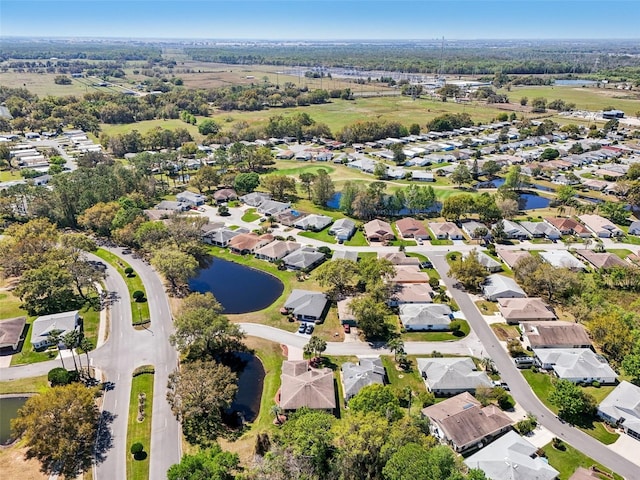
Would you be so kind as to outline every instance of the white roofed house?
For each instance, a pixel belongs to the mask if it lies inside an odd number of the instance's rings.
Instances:
[[[504,231],[509,239],[525,240],[531,237],[529,232],[518,223],[510,220],[503,220]]]
[[[502,270],[502,264],[487,254],[481,251],[476,251],[477,256],[478,260],[482,266],[486,268],[489,272],[493,273],[498,272]],[[469,257],[469,253],[465,253],[464,258]]]
[[[552,370],[558,378],[568,380],[575,383],[591,383],[596,381],[602,384],[615,384],[617,377],[616,372],[612,369],[603,357],[594,353],[591,349],[585,348],[539,348],[533,350],[536,364],[540,367],[546,370]]]
[[[499,274],[491,274],[485,281],[482,287],[485,298],[491,301],[495,301],[500,298],[522,298],[526,297],[526,294],[522,288],[512,279]]]
[[[36,319],[32,325],[31,344],[34,349],[39,349],[51,346],[53,345],[49,339],[52,334],[63,336],[75,330],[81,330],[82,326],[82,321],[78,310],[54,314],[41,316]]]
[[[285,211],[290,208],[291,204],[287,202],[281,202],[273,200],[265,200],[257,206],[257,211],[264,215],[271,216]]]
[[[586,265],[575,257],[565,250],[553,250],[551,251],[539,252],[540,257],[545,261],[555,267],[564,268],[568,268],[572,270],[581,271],[586,270]]]
[[[335,236],[337,240],[347,241],[352,237],[355,232],[356,228],[355,223],[353,220],[346,218],[342,218],[337,220],[336,220],[330,228],[328,233]]]
[[[302,246],[298,243],[290,241],[276,240],[255,250],[255,257],[261,259],[271,262],[276,262],[301,247]]]
[[[240,197],[240,200],[247,205],[254,207],[257,207],[266,201],[271,200],[271,195],[267,193],[261,192],[252,192],[247,194]]]
[[[432,392],[436,395],[453,395],[464,392],[474,393],[477,387],[482,386],[492,388],[492,382],[484,371],[478,371],[474,362],[470,357],[456,357],[454,358],[417,358],[417,365],[422,377],[425,381],[428,390]]]
[[[422,303],[420,304],[404,304],[399,307],[399,314],[400,320],[406,331],[444,331],[449,329],[452,318],[452,312],[448,305],[429,303]]]
[[[452,222],[429,222],[428,225],[431,230],[434,234],[435,238],[438,239],[462,240],[464,236],[461,230]]]
[[[609,238],[623,235],[625,233],[612,222],[600,215],[588,214],[578,216],[578,219],[592,232],[598,237],[603,238]]]
[[[640,441],[640,387],[632,384],[626,381],[622,381],[600,404],[597,410],[597,414],[606,421],[623,429],[626,434]]]
[[[317,232],[322,230],[326,227],[331,224],[332,218],[325,215],[310,214],[306,216],[293,223],[294,227],[304,230],[315,231]]]
[[[176,198],[178,202],[186,203],[191,206],[198,206],[203,205],[206,201],[206,197],[200,194],[188,191],[177,193]]]
[[[380,358],[361,358],[358,363],[344,362],[341,368],[341,372],[345,402],[347,402],[357,394],[364,387],[374,384],[378,384],[383,385],[385,380],[386,373]]]
[[[519,224],[524,228],[530,233],[533,238],[547,238],[551,240],[555,240],[560,239],[562,235],[559,230],[552,225],[548,223],[544,222],[535,222],[523,221]]]
[[[287,268],[294,270],[308,271],[314,268],[320,264],[326,259],[325,255],[317,250],[313,247],[302,247],[288,254],[282,259]]]
[[[472,239],[480,238],[476,235],[476,231],[483,228],[488,231],[489,231],[485,225],[479,222],[473,220],[469,220],[462,223],[461,227],[464,232]]]

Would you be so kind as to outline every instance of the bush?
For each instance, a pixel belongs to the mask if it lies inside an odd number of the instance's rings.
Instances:
[[[145,298],[145,293],[139,290],[135,290],[132,295],[133,299],[137,302],[142,302]]]
[[[132,444],[130,448],[130,453],[135,456],[134,457],[140,454],[144,451],[144,447],[141,442],[137,442]]]
[[[134,270],[132,267],[127,267],[124,269],[124,273],[129,277],[133,276]]]
[[[53,369],[48,372],[48,380],[51,384],[51,386],[62,386],[71,383],[71,377],[70,372],[65,369],[61,367],[58,367]]]
[[[417,396],[418,403],[424,408],[434,404],[435,402],[435,398],[434,394],[430,392],[424,391],[425,392],[420,392]]]
[[[595,380],[594,380],[591,385],[596,388],[599,388],[601,386],[600,382],[599,382]]]
[[[460,336],[461,334],[462,324],[461,320],[454,320],[450,322],[450,326],[449,327],[451,331],[454,336]]]

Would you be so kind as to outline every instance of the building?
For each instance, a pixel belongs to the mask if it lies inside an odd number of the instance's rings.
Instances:
[[[451,310],[448,305],[442,304],[424,303],[418,304],[404,304],[399,307],[399,318],[404,328],[408,331],[431,331],[436,330],[443,331],[448,330],[453,316]]]
[[[293,270],[307,271],[311,270],[323,262],[326,258],[324,254],[318,251],[313,247],[302,247],[288,254],[282,259],[286,267]]]
[[[632,384],[626,381],[622,381],[600,404],[597,410],[597,414],[606,421],[623,429],[626,434],[640,441],[640,387]]]
[[[571,218],[559,217],[546,217],[543,221],[553,226],[560,231],[562,235],[574,235],[583,238],[588,238],[592,236],[591,232],[583,225]]]
[[[431,238],[425,227],[423,223],[413,218],[407,217],[400,220],[396,221],[396,227],[401,237],[406,238],[411,238],[423,240],[427,240]]]
[[[300,321],[309,321],[320,322],[328,303],[326,295],[322,292],[294,289],[285,302],[284,307]]]
[[[433,290],[429,283],[402,283],[395,285],[391,296],[388,302],[389,306],[395,307],[408,304],[423,304],[432,302],[434,294]]]
[[[335,236],[337,240],[342,241],[348,241],[354,234],[356,229],[355,222],[350,219],[346,218],[342,218],[335,221],[329,230],[329,234]]]
[[[177,201],[188,205],[192,207],[196,207],[205,204],[206,200],[206,197],[200,194],[188,191],[184,191],[177,194],[176,197]]]
[[[231,240],[241,234],[249,234],[248,230],[242,229],[232,230],[226,227],[222,227],[208,232],[203,235],[203,242],[216,246],[226,248]]]
[[[418,368],[426,384],[428,390],[439,396],[449,396],[464,392],[475,392],[476,388],[482,386],[492,388],[492,382],[484,371],[478,371],[473,360],[469,357],[456,357],[454,358],[417,358]]]
[[[266,201],[271,200],[271,195],[267,193],[261,192],[252,192],[247,194],[240,197],[240,200],[245,204],[252,207],[257,207]]]
[[[496,301],[500,298],[525,298],[526,294],[513,279],[499,274],[489,275],[482,286],[483,293],[486,298],[491,301]]]
[[[430,429],[432,434],[442,442],[448,444],[458,453],[471,451],[476,448],[480,448],[511,429],[512,422],[510,418],[496,407],[492,405],[484,407],[469,393],[465,392],[428,407],[422,409],[422,415],[430,420]]]
[[[411,257],[407,256],[404,252],[378,252],[378,259],[384,259],[389,260],[393,265],[400,266],[409,266],[420,267],[420,260],[416,257]]]
[[[18,317],[6,319],[0,321],[0,350],[7,349],[17,350],[20,343],[23,338],[23,334],[26,323],[26,317]]]
[[[537,456],[538,448],[514,431],[509,431],[463,461],[471,469],[481,469],[489,480],[555,480],[559,474],[557,470],[550,466],[548,462]]]
[[[469,238],[474,239],[481,238],[475,233],[478,231],[482,231],[482,229],[488,233],[487,227],[483,224],[474,220],[469,220],[462,223],[461,227],[464,232],[469,236]]]
[[[336,398],[333,371],[328,368],[315,369],[310,367],[305,359],[300,361],[284,361],[282,365],[281,386],[279,393],[279,406],[285,411],[293,411],[303,407],[312,409],[332,411],[336,408]]]
[[[509,250],[502,248],[498,248],[496,251],[497,256],[502,259],[502,260],[509,268],[513,269],[518,262],[519,261],[524,258],[530,258],[532,255],[527,251],[523,251]]]
[[[526,231],[530,233],[531,237],[536,238],[546,238],[550,240],[557,240],[561,238],[561,234],[559,230],[551,224],[544,222],[537,222],[521,221],[520,224]]]
[[[31,344],[34,349],[42,349],[53,345],[50,340],[50,335],[55,334],[63,336],[73,331],[80,330],[82,322],[78,310],[42,316],[38,317],[32,324]]]
[[[258,213],[268,216],[273,216],[285,211],[290,208],[291,204],[287,202],[281,202],[274,200],[265,200],[257,206]]]
[[[234,237],[228,242],[228,246],[233,253],[244,255],[249,253],[253,253],[258,249],[266,245],[274,240],[273,235],[269,234],[258,235],[252,232],[248,233],[242,233]]]
[[[231,201],[234,201],[238,199],[238,195],[234,189],[224,188],[226,189],[221,189],[215,192],[213,195],[214,200],[218,203],[223,203]]]
[[[525,345],[533,349],[546,348],[591,348],[591,342],[585,328],[578,323],[561,321],[545,322],[522,322],[520,327],[524,340]]]
[[[189,204],[182,202],[163,200],[154,207],[154,210],[157,210],[169,212],[171,214],[179,212],[183,212],[189,209]]]
[[[293,226],[300,229],[304,230],[315,231],[317,232],[322,230],[326,227],[331,224],[332,218],[328,216],[324,215],[310,214],[294,222]]]
[[[628,267],[627,263],[615,254],[608,252],[595,252],[591,250],[578,250],[575,252],[595,269],[609,269],[617,267]]]
[[[358,252],[349,250],[335,250],[332,255],[331,260],[334,261],[340,259],[351,260],[349,261],[357,262],[358,260]]]
[[[585,214],[578,216],[578,219],[595,235],[600,238],[607,238],[621,236],[625,233],[612,222],[602,216],[593,214]]]
[[[347,324],[351,326],[355,326],[357,322],[355,316],[352,311],[350,307],[351,302],[355,297],[347,297],[337,302],[337,312],[339,321],[342,325]]]
[[[408,265],[404,266],[395,266],[394,272],[394,276],[389,281],[395,284],[422,283],[428,283],[430,277],[425,273],[420,271],[420,267],[413,265]]]
[[[551,251],[545,251],[539,252],[540,257],[548,263],[555,267],[562,268],[566,268],[577,271],[582,271],[586,270],[586,265],[575,257],[572,254],[565,250],[553,250]]]
[[[492,273],[498,272],[502,270],[502,264],[484,252],[475,250],[478,260],[482,266],[484,266],[486,270]],[[469,253],[465,253],[464,258],[469,257]]]
[[[583,348],[543,348],[533,350],[536,365],[546,370],[553,370],[558,378],[565,379],[575,383],[591,383],[596,381],[602,384],[612,384],[616,382],[617,375],[602,356],[596,354],[591,349]]]
[[[524,321],[551,321],[557,318],[551,307],[544,302],[541,298],[530,298],[501,298],[497,299],[499,310],[507,324],[517,324]]]
[[[502,220],[503,225],[506,236],[509,239],[526,240],[530,238],[530,233],[517,222],[509,220]]]
[[[441,240],[447,239],[454,240],[461,240],[465,237],[462,232],[454,223],[450,222],[429,222],[428,225],[434,235],[434,238]]]
[[[384,385],[386,374],[385,370],[380,358],[360,358],[359,363],[345,362],[341,367],[344,396],[345,403],[355,396],[362,388],[374,384]]]
[[[255,257],[261,259],[274,263],[283,258],[287,255],[299,249],[301,246],[300,244],[292,241],[276,240],[268,244],[255,250]]]
[[[628,234],[633,235],[640,235],[640,221],[632,221],[630,225],[628,230]]]
[[[390,241],[396,238],[390,224],[381,220],[375,219],[363,225],[365,236],[370,242],[381,242]]]

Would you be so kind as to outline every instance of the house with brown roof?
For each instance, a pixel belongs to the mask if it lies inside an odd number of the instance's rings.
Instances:
[[[419,267],[410,265],[402,266],[395,266],[395,272],[394,276],[390,280],[391,282],[396,284],[419,283],[428,283],[429,277],[426,273],[420,271]]]
[[[214,200],[218,203],[222,203],[236,200],[239,198],[235,190],[228,188],[224,188],[214,192],[213,196]]]
[[[289,241],[276,240],[268,244],[255,250],[255,257],[261,259],[271,262],[276,262],[301,247],[300,243]]]
[[[407,217],[400,220],[396,221],[396,227],[401,237],[406,238],[412,238],[426,240],[430,239],[430,235],[426,229],[423,223],[411,217]]]
[[[374,241],[379,242],[389,241],[395,239],[395,236],[392,229],[390,224],[379,219],[375,219],[363,225],[365,236],[370,242]]]
[[[336,399],[333,370],[326,368],[316,369],[310,367],[306,360],[298,361],[284,361],[282,365],[281,386],[279,393],[279,406],[285,411],[293,411],[303,407],[312,409],[332,411],[336,408]]]
[[[232,252],[238,254],[243,254],[253,253],[258,249],[266,245],[274,240],[273,235],[269,234],[258,235],[252,232],[250,233],[243,233],[234,237],[229,241],[228,245]]]
[[[528,258],[532,256],[528,251],[524,251],[508,250],[503,248],[499,248],[495,250],[497,255],[506,265],[508,265],[512,270],[518,261],[524,258]]]
[[[584,326],[574,322],[556,321],[551,322],[523,322],[519,325],[524,339],[525,345],[529,346],[533,349],[542,348],[591,348],[591,342]]]
[[[592,236],[591,232],[583,225],[572,218],[562,217],[547,217],[543,220],[553,226],[560,231],[562,235],[575,235],[584,238],[588,238]]]
[[[616,267],[628,267],[627,263],[615,254],[608,252],[597,252],[590,250],[577,250],[576,252],[579,257],[581,257],[596,269],[610,269]]]
[[[393,265],[400,266],[420,266],[420,260],[416,257],[411,257],[407,256],[404,252],[378,252],[378,259],[384,259],[389,260]]]
[[[466,452],[483,446],[511,429],[512,421],[507,415],[494,405],[484,407],[470,394],[465,392],[428,407],[422,409],[422,415],[430,419],[430,432],[442,442],[448,444],[457,452]]]
[[[453,222],[429,222],[428,225],[434,235],[434,238],[441,240],[445,239],[456,240],[460,240],[464,238],[463,233]]]
[[[26,317],[22,316],[3,320],[0,321],[0,350],[7,348],[8,349],[17,350],[18,347],[23,337],[23,333],[26,322]]]
[[[609,238],[623,235],[624,232],[609,220],[599,215],[591,214],[578,215],[578,219],[595,235],[600,238]]]
[[[516,324],[525,321],[548,321],[555,320],[556,316],[552,309],[540,298],[497,298],[499,311],[505,319],[506,323],[511,324]]]

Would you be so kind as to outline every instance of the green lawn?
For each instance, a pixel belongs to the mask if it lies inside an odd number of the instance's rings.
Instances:
[[[127,478],[131,480],[147,480],[149,476],[152,413],[153,401],[153,393],[154,375],[151,373],[145,373],[133,377],[130,399],[127,435]],[[128,452],[131,445],[137,442],[142,443],[146,455],[144,459],[137,460]],[[138,421],[138,394],[143,392],[146,396],[144,411],[145,416],[143,421]]]
[[[360,230],[356,230],[356,231],[352,238],[344,243],[345,245],[350,246],[365,246],[369,245],[362,231]]]
[[[411,388],[414,396],[422,392],[426,392],[426,386],[417,368],[415,358],[411,358],[412,363],[412,367],[407,371],[398,370],[393,356],[381,356],[382,363],[385,368],[389,383],[395,390],[400,391],[407,387]],[[413,414],[419,414],[421,409],[421,405],[414,401],[411,409]]]
[[[261,216],[261,215],[257,213],[255,208],[249,208],[251,209],[247,209],[241,218],[242,221],[247,222],[252,222],[257,220],[262,217]]]
[[[435,246],[438,245],[453,245],[453,241],[448,239],[434,239],[430,240],[430,243]]]
[[[314,239],[328,243],[335,244],[336,240],[334,236],[329,234],[329,228],[326,228],[319,232],[308,231],[304,231],[299,233],[300,236]]]
[[[290,168],[278,169],[273,173],[280,175],[298,176],[302,173],[310,173],[317,174],[319,170],[325,170],[329,174],[333,173],[336,169],[332,166],[324,164],[314,164],[310,165],[306,165],[293,167]]]
[[[125,274],[125,269],[130,266],[126,261],[106,250],[99,248],[95,254],[116,268],[125,281],[129,292],[130,298],[132,321],[135,324],[146,320],[150,320],[149,306],[147,301],[137,302],[133,299],[133,293],[138,290],[144,292],[146,300],[148,297],[144,285],[142,281],[135,271],[130,277]]]
[[[465,320],[459,320],[462,326],[459,335],[455,335],[449,331],[441,332],[437,331],[427,332],[408,332],[401,335],[402,340],[406,342],[417,341],[452,341],[459,340],[467,336],[470,332],[470,328],[468,324]]]
[[[0,293],[0,319],[8,319],[27,315],[26,311],[21,309],[21,300],[10,292],[9,291]]]
[[[47,376],[43,375],[41,376],[33,377],[8,381],[0,382],[0,395],[8,394],[27,393],[39,393],[49,388]]]
[[[640,245],[640,237],[632,235],[628,235],[624,237],[623,238],[623,242],[635,245]]]
[[[615,255],[624,260],[629,255],[633,253],[631,250],[625,249],[607,249],[607,252],[615,254]]]
[[[548,460],[550,465],[559,471],[558,480],[568,480],[579,467],[587,468],[588,469],[592,466],[597,466],[601,471],[612,472],[574,448],[564,442],[566,448],[564,451],[555,449],[551,442],[542,448]],[[624,480],[618,475],[613,472],[613,478],[617,480]]]
[[[397,239],[390,242],[390,245],[395,246],[416,246],[417,242],[414,240]]]
[[[499,311],[496,303],[483,300],[479,300],[475,302],[475,303],[480,312],[484,315],[493,315]]]

